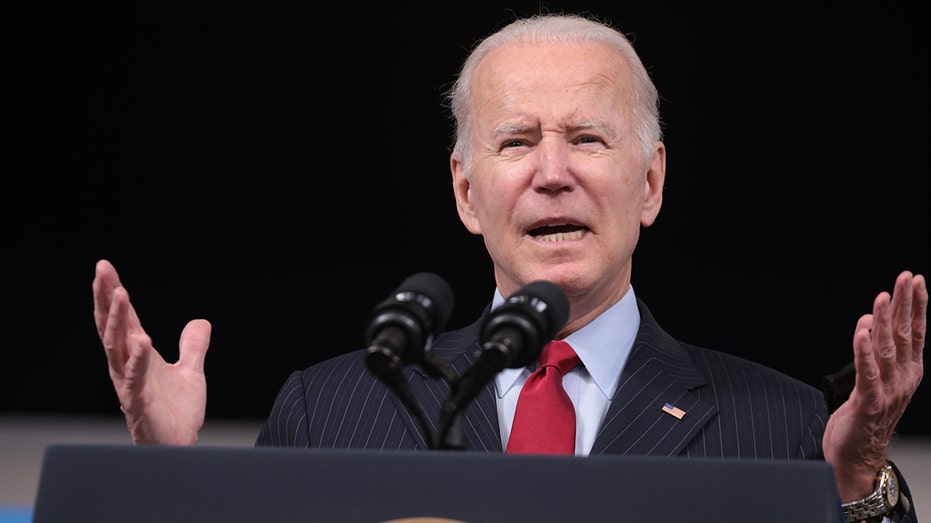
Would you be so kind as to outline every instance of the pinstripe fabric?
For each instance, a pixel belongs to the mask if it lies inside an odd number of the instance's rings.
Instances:
[[[404,369],[405,378],[417,403],[423,410],[431,435],[425,435],[416,419],[388,387],[374,377],[365,366],[365,350],[358,350],[292,373],[280,390],[256,442],[257,446],[313,447],[330,448],[357,448],[387,450],[424,450],[430,447],[428,440],[437,432],[442,406],[450,394],[449,384],[441,378],[431,377],[418,366],[409,366]],[[466,451],[502,452],[493,390],[487,386],[462,412],[462,426]],[[460,375],[473,365],[478,344],[479,321],[466,328],[446,333],[437,338],[431,351]]]
[[[728,457],[762,459],[822,459],[821,439],[828,416],[828,410],[821,391],[790,377],[748,360],[678,342],[661,329],[645,305],[641,301],[641,327],[622,375],[618,389],[594,444],[591,454],[619,454],[703,457]],[[661,411],[661,407],[667,401],[688,413],[680,420]]]
[[[642,323],[608,411],[590,454],[677,456],[692,458],[797,459],[823,459],[821,440],[828,417],[828,407],[820,390],[769,368],[735,356],[679,342],[663,331],[644,303],[638,300]],[[365,350],[358,350],[292,373],[278,393],[270,413],[256,441],[256,446],[343,448],[391,450],[426,450],[437,429],[442,406],[450,394],[450,386],[441,378],[433,378],[417,366],[407,366],[403,373],[417,403],[422,407],[431,435],[424,435],[421,426],[391,390],[368,372],[364,362]],[[466,451],[502,453],[493,380],[463,410],[461,423]],[[429,352],[461,374],[474,363],[481,323],[490,311],[490,305],[474,324],[438,336]],[[681,420],[660,410],[666,401],[687,412]],[[914,505],[901,523],[917,521]],[[910,498],[908,484],[900,475],[902,493]]]
[[[821,459],[821,437],[829,413],[820,390],[751,361],[678,342],[662,330],[645,305],[640,301],[641,326],[615,396],[590,453],[605,454],[772,459]],[[281,389],[256,445],[397,450],[429,449],[428,439],[417,421],[386,386],[372,376],[364,365],[365,350],[358,350],[293,373]],[[463,410],[462,423],[466,450],[502,453],[492,382]],[[430,352],[460,373],[473,364],[482,318],[467,327],[440,335]],[[443,378],[433,378],[414,365],[405,368],[405,377],[433,432],[437,430],[442,404],[451,392]],[[687,412],[681,420],[660,411],[666,401]]]

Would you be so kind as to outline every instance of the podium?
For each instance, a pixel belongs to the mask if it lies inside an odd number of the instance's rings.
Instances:
[[[778,461],[607,456],[531,456],[439,451],[416,452],[360,450],[222,447],[189,447],[69,444],[48,446],[43,457],[33,523],[316,522],[365,523],[443,522],[447,523],[651,521],[674,522],[840,522],[842,518],[832,470],[823,461]]]

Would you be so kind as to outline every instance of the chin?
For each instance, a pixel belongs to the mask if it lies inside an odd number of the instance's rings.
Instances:
[[[583,291],[593,284],[594,280],[586,277],[586,272],[576,265],[561,264],[557,266],[547,266],[540,269],[530,281],[539,280],[546,280],[556,284],[569,294],[576,292]]]

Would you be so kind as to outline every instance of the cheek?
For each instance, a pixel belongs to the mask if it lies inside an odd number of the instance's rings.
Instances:
[[[470,195],[470,200],[478,215],[483,222],[496,219],[508,214],[512,206],[507,196],[508,192],[508,188],[503,185],[496,186],[486,183],[473,183],[469,191]]]
[[[635,209],[639,210],[643,205],[645,199],[649,192],[646,177],[642,175],[628,175],[622,177],[621,182],[614,185],[611,191],[618,204],[627,209]]]
[[[610,192],[605,191],[605,197],[602,201],[603,209],[609,220],[622,230],[621,232],[629,233],[631,229],[639,228],[643,211],[643,199],[642,190],[638,187],[625,187],[620,189],[615,189]]]
[[[493,235],[499,238],[504,238],[504,232],[509,228],[508,218],[511,214],[510,208],[505,207],[503,203],[497,203],[493,197],[491,200],[486,201],[486,206],[480,211],[479,220],[484,233]]]

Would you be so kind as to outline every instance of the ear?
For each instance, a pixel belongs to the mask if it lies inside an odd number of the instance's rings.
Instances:
[[[464,165],[458,153],[454,152],[450,157],[450,165],[452,176],[452,183],[457,206],[457,209],[460,219],[468,230],[474,234],[481,234],[481,229],[477,214],[472,202],[471,180],[466,176]]]
[[[662,198],[665,176],[666,162],[665,147],[662,141],[657,143],[647,170],[644,182],[644,199],[641,220],[642,226],[647,227],[651,226],[654,222],[660,210],[662,203]]]

